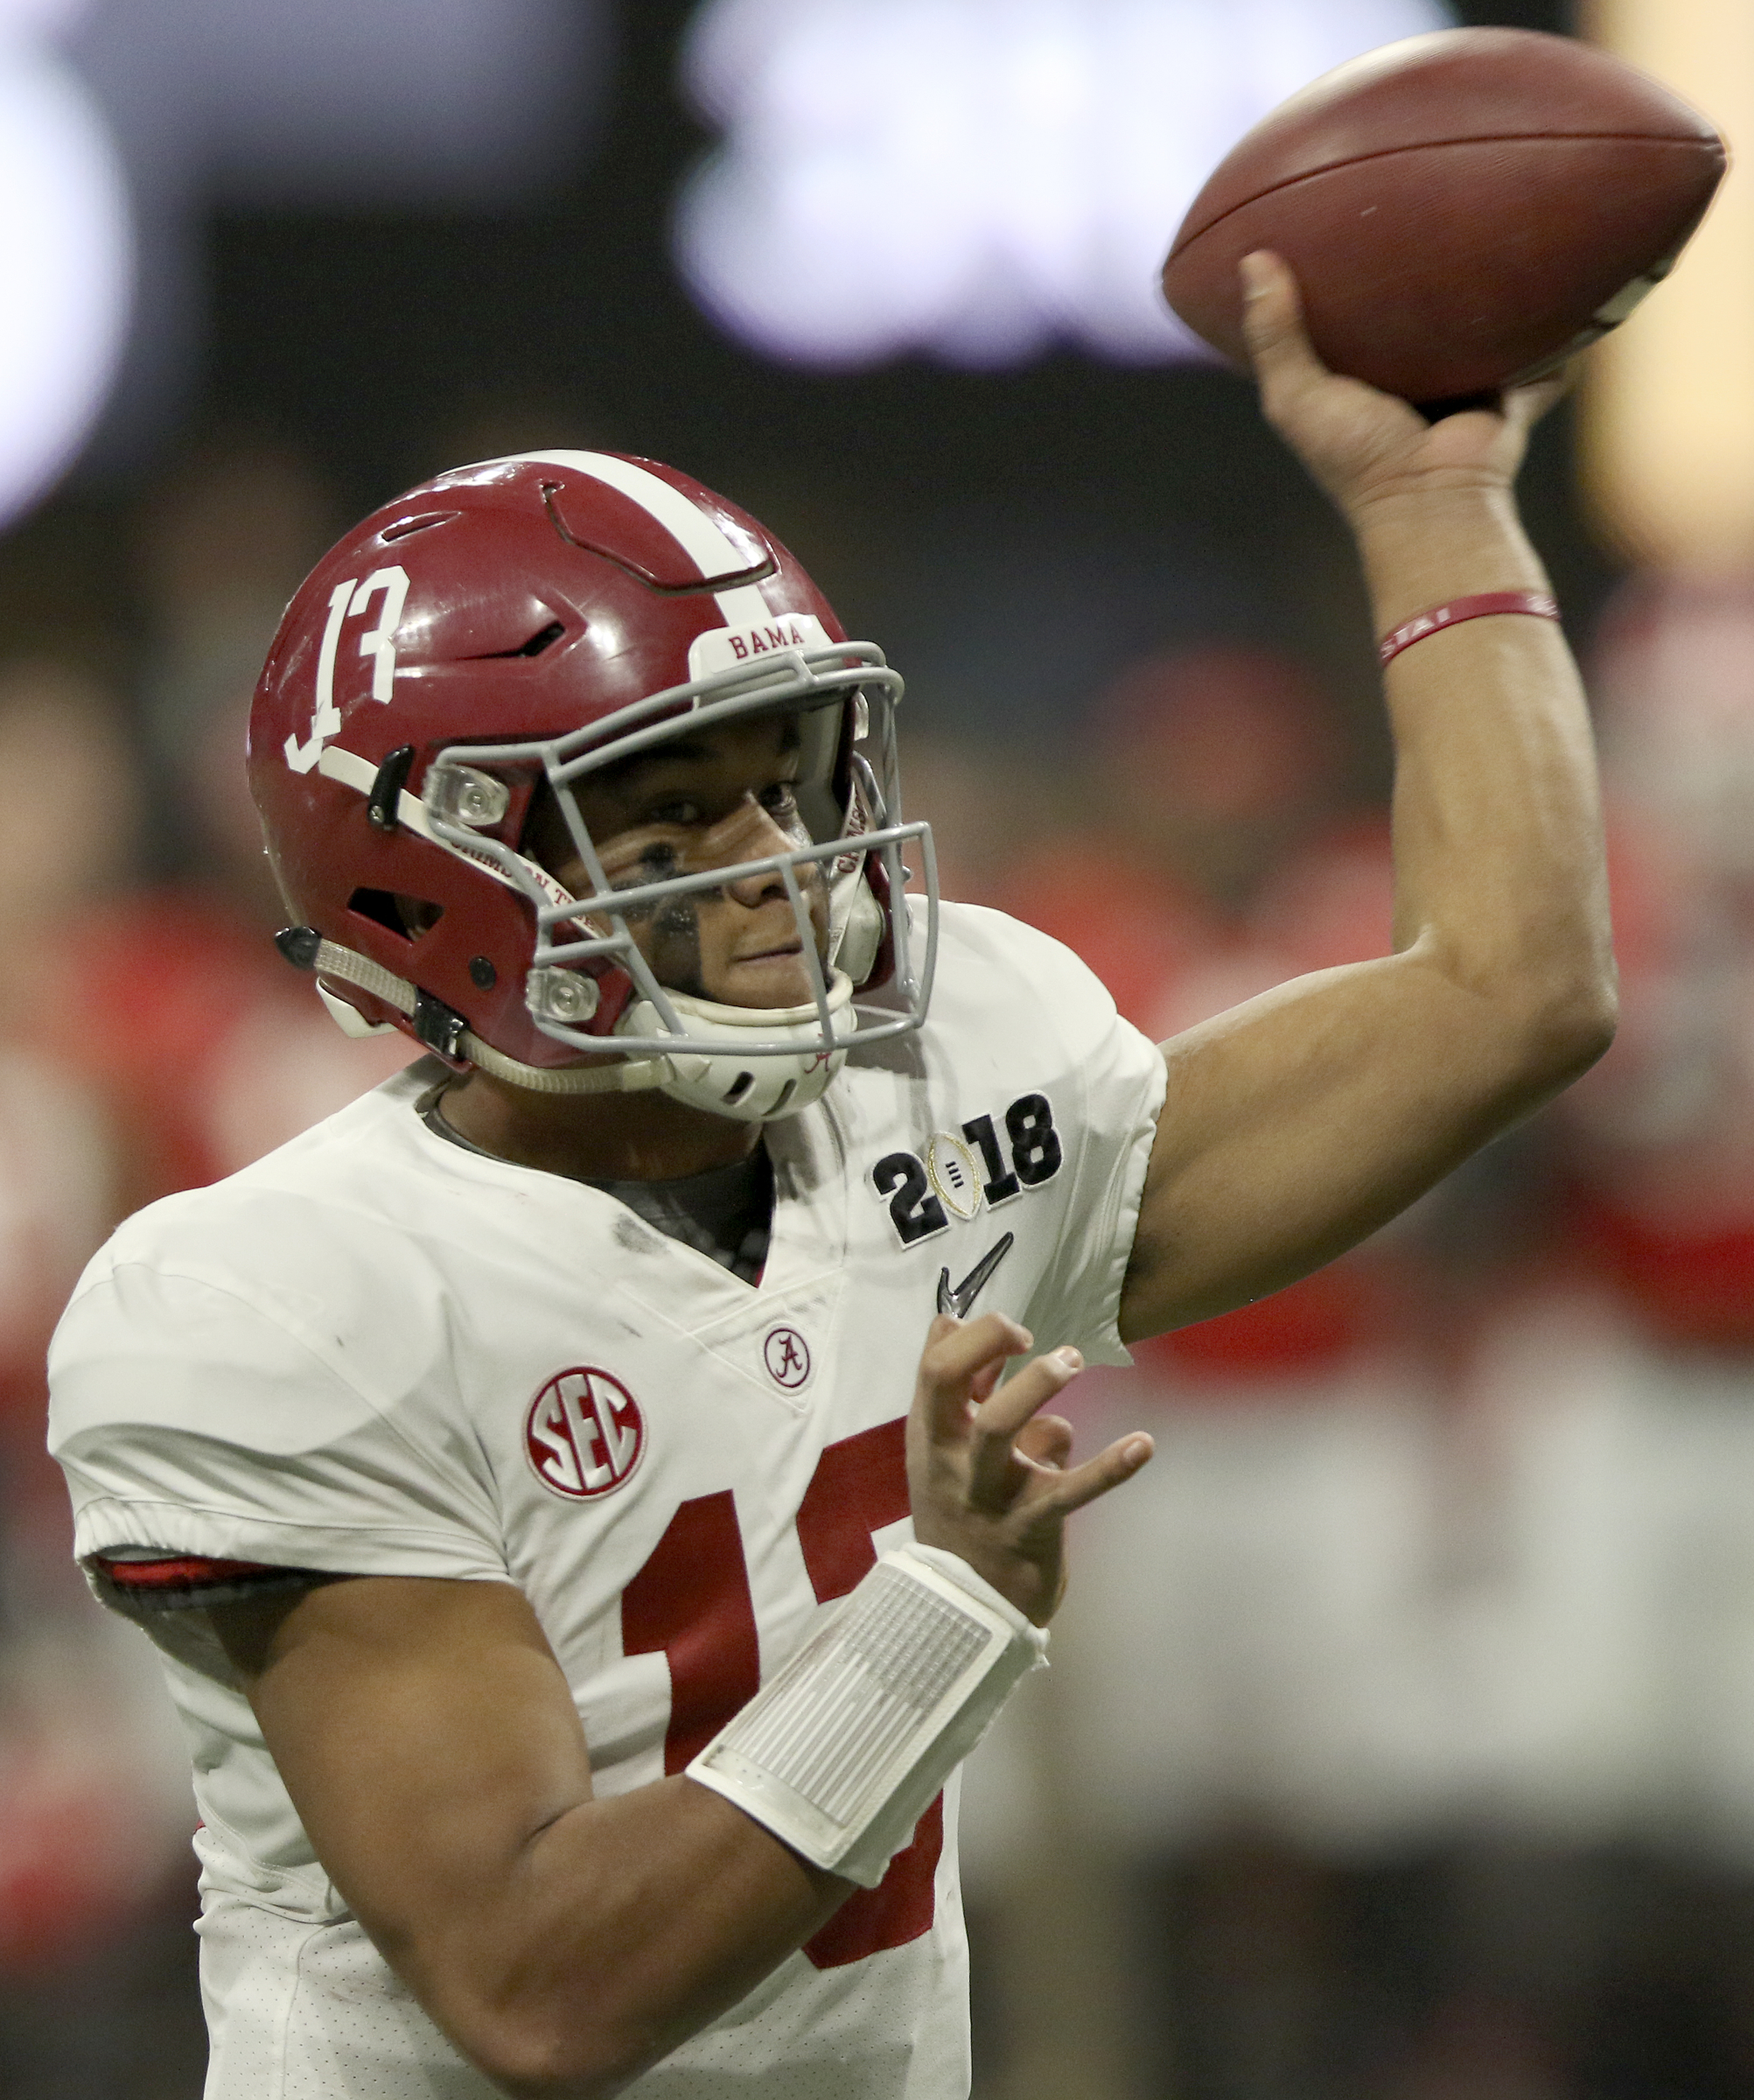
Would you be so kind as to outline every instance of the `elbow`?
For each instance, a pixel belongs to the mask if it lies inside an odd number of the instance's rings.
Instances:
[[[1477,943],[1414,943],[1449,981],[1451,992],[1461,991],[1463,1019],[1453,1040],[1458,1054],[1469,1061],[1497,1112],[1516,1120],[1577,1080],[1605,1054],[1614,1040],[1618,1018],[1618,974],[1606,928],[1568,929],[1565,938],[1504,943],[1482,949]]]
[[[1608,1051],[1615,1038],[1618,1018],[1618,984],[1611,942],[1605,926],[1566,928],[1562,937],[1480,945],[1475,942],[1416,942],[1408,953],[1422,950],[1463,997],[1473,1020],[1462,1026],[1456,1041],[1470,1045],[1489,1090],[1514,1115],[1524,1114],[1578,1079]]]
[[[1557,1091],[1575,1082],[1604,1055],[1615,1040],[1618,1014],[1618,981],[1611,962],[1605,968],[1558,984],[1547,983],[1527,1001],[1520,1031],[1523,1062],[1528,1082],[1544,1094]]]
[[[557,2044],[527,2031],[514,2034],[470,2036],[465,2040],[465,2054],[496,2088],[514,2100],[610,2100],[626,2088],[647,2065],[640,2062],[615,2062],[611,2053],[581,2046],[577,2036]]]
[[[1583,1055],[1578,1068],[1580,1073],[1598,1060],[1611,1046],[1618,1031],[1619,1007],[1618,981],[1611,975],[1600,988],[1588,1018],[1586,1036],[1582,1044]]]
[[[600,1940],[573,1934],[555,1942],[535,1933],[500,1936],[479,1918],[452,1933],[386,1935],[388,1956],[423,2007],[463,2056],[507,2100],[613,2100],[705,2024],[695,2002],[679,1996],[660,1957],[605,1958]]]
[[[648,2036],[616,2036],[597,2023],[580,2020],[576,2001],[547,2020],[528,2014],[483,2016],[453,2028],[453,2037],[476,2068],[512,2100],[613,2100],[667,2052],[667,2045],[653,2046]]]

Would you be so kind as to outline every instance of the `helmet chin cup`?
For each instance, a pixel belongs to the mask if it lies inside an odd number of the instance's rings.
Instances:
[[[394,1022],[374,1022],[356,1006],[332,991],[319,981],[314,985],[319,999],[330,1017],[345,1035],[354,1040],[398,1033]]]
[[[764,1123],[790,1116],[816,1103],[845,1062],[846,1048],[825,1045],[820,1012],[814,1002],[785,1008],[737,1008],[671,991],[666,997],[683,1032],[677,1039],[650,1001],[640,999],[631,1005],[616,1031],[635,1036],[672,1035],[678,1046],[666,1054],[670,1076],[658,1082],[660,1092],[689,1105],[738,1122]],[[835,1041],[848,1042],[858,1029],[852,1003],[855,984],[844,970],[835,968],[830,973],[826,1002]],[[718,1048],[692,1052],[685,1046],[689,1037],[719,1043],[740,1031],[764,1043],[794,1042],[796,1048],[751,1050],[746,1054]]]

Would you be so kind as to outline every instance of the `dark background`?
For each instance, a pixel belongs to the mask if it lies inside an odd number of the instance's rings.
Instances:
[[[872,635],[915,682],[910,715],[975,738],[1029,738],[1047,751],[1075,734],[1087,696],[1139,650],[1192,637],[1247,635],[1303,655],[1350,711],[1362,793],[1380,788],[1385,771],[1365,609],[1348,544],[1319,495],[1261,420],[1247,382],[1215,368],[1119,368],[1064,352],[1016,371],[961,371],[918,356],[856,374],[825,374],[758,358],[715,331],[679,284],[667,252],[667,214],[680,177],[710,141],[675,88],[675,46],[691,10],[686,0],[642,0],[622,12],[605,125],[573,179],[532,208],[502,214],[219,212],[206,221],[206,336],[196,377],[156,461],[122,446],[124,472],[97,461],[17,534],[0,564],[0,617],[53,622],[97,563],[110,587],[127,506],[167,449],[243,433],[284,440],[322,466],[348,515],[461,458],[545,442],[593,444],[676,463],[745,504],[792,541],[854,632]],[[1562,410],[1540,431],[1522,486],[1525,510],[1576,634],[1586,634],[1616,566],[1584,526],[1573,494],[1569,416]],[[1463,22],[1564,30],[1562,7],[1468,4]]]

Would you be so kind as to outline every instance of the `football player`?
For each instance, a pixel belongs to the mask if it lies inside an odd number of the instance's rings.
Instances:
[[[1044,1410],[1083,1362],[1275,1289],[1356,1241],[1590,1063],[1611,1032],[1611,974],[1590,735],[1577,683],[1509,493],[1541,392],[1437,423],[1319,366],[1286,270],[1254,258],[1249,326],[1267,411],[1353,525],[1382,629],[1399,753],[1395,953],[1292,983],[1158,1049],[1063,948],[996,914],[937,904],[925,830],[903,818],[892,728],[899,682],[873,646],[849,640],[796,560],[753,520],[674,470],[602,452],[527,455],[448,472],[373,514],[326,557],[291,602],[258,690],[248,760],[275,868],[295,920],[280,942],[346,1029],[402,1028],[428,1054],[405,1074],[234,1178],[141,1213],[91,1266],[57,1337],[52,1429],[94,1585],[156,1639],[194,1746],[213,2099],[484,2095],[948,2100],[967,2091],[967,2026],[953,1836],[954,1769],[1018,1676],[1042,1660],[1068,1513],[1126,1480],[1150,1453],[1139,1434],[1073,1466],[1067,1425]],[[917,838],[928,873],[910,906],[900,855]]]

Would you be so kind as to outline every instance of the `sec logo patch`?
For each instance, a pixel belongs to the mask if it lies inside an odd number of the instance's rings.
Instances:
[[[538,1480],[551,1492],[570,1499],[592,1499],[620,1488],[637,1468],[645,1448],[646,1432],[642,1412],[631,1393],[614,1375],[595,1367],[577,1367],[557,1375],[542,1388],[530,1406],[524,1430],[527,1454]]]

